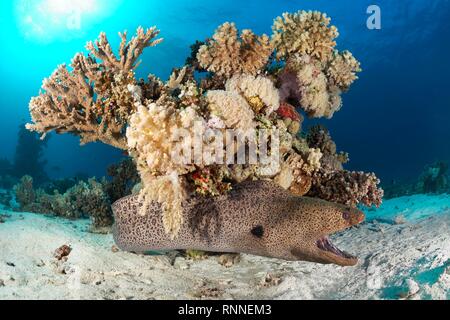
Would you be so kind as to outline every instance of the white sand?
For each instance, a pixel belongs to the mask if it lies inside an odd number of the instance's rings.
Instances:
[[[265,299],[426,299],[450,299],[450,200],[448,196],[424,196],[420,195],[387,201],[383,208],[375,212],[369,212],[370,219],[393,221],[398,214],[402,214],[406,223],[398,225],[376,222],[370,222],[335,237],[334,242],[343,249],[360,257],[360,263],[355,267],[344,268],[331,265],[321,265],[303,262],[289,262],[246,255],[242,256],[240,262],[229,268],[219,265],[217,256],[201,261],[193,261],[171,255],[153,256],[144,256],[123,252],[115,252],[111,249],[114,244],[111,235],[97,235],[86,232],[88,225],[87,221],[72,222],[33,214],[1,212],[13,215],[4,223],[0,223],[0,299],[187,299],[206,298]],[[73,249],[66,262],[58,262],[52,253],[63,244],[71,245]]]

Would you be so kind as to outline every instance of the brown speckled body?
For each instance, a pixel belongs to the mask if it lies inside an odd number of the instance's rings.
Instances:
[[[237,186],[227,195],[214,198],[200,198],[184,203],[184,222],[177,238],[172,240],[164,231],[160,206],[156,202],[150,207],[147,215],[141,216],[137,213],[141,204],[138,201],[138,196],[129,196],[118,201],[112,206],[115,217],[114,238],[120,248],[127,251],[142,252],[153,250],[194,249],[206,251],[246,253],[289,260],[303,260],[324,263],[335,263],[349,266],[350,262],[338,261],[329,261],[331,257],[325,257],[317,247],[316,242],[319,238],[344,229],[362,221],[360,211],[324,201],[305,197],[297,197],[268,181],[244,182]],[[346,219],[342,218],[344,212],[348,213]]]

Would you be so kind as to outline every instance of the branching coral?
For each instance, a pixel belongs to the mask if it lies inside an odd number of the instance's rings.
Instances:
[[[220,26],[216,31],[212,38],[199,48],[197,58],[201,67],[220,76],[228,78],[236,74],[246,73],[253,75],[259,74],[266,64],[273,50],[268,36],[264,35],[260,36],[255,35],[251,30],[243,30],[240,36],[234,23],[226,23]]]
[[[361,71],[360,63],[356,59],[351,52],[347,51],[339,52],[335,51],[333,56],[330,60],[327,67],[326,71],[329,81],[343,91],[347,91],[352,83],[357,79],[356,73]]]
[[[306,54],[316,58],[321,61],[325,61],[329,58],[336,43],[334,40],[339,35],[335,26],[329,26],[331,19],[324,14],[317,11],[299,11],[296,13],[285,13],[280,17],[276,18],[274,22],[273,29],[272,43],[277,53],[277,58],[285,58],[294,53]]]
[[[276,19],[273,28],[274,32],[272,40],[279,59],[284,59],[286,66],[279,76],[280,95],[282,102],[289,102],[301,107],[310,117],[322,117],[331,118],[335,112],[339,110],[342,104],[341,93],[348,90],[353,81],[357,79],[356,73],[361,71],[359,63],[348,50],[341,53],[334,49],[336,44],[334,40],[338,35],[337,29],[330,25],[330,20],[326,15],[319,12],[310,12],[300,11],[294,14],[287,13]]]
[[[29,108],[34,123],[26,125],[29,130],[36,131],[45,135],[52,130],[62,134],[67,132],[80,136],[81,144],[97,141],[101,141],[105,143],[121,149],[128,149],[124,132],[128,119],[134,110],[134,100],[127,87],[136,83],[133,72],[138,58],[144,48],[158,44],[161,40],[153,40],[160,33],[154,28],[150,28],[146,32],[140,27],[135,37],[127,44],[126,33],[120,35],[122,39],[119,52],[119,58],[115,56],[104,33],[100,37],[96,44],[88,43],[87,48],[91,53],[88,57],[78,53],[72,61],[72,72],[63,64],[54,72],[50,78],[44,81],[42,88],[44,92],[31,100]],[[100,63],[94,57],[102,61]]]
[[[343,171],[326,172],[322,171],[315,175],[313,180],[313,184],[308,196],[320,198],[329,201],[354,206],[362,204],[368,207],[381,205],[383,196],[383,190],[378,187],[380,180],[376,177],[374,173],[352,172],[341,170]]]
[[[164,229],[172,238],[176,237],[183,223],[183,204],[192,196],[215,196],[228,192],[235,184],[248,180],[271,179],[297,196],[306,195],[351,205],[380,205],[382,192],[377,185],[379,181],[373,174],[344,171],[342,164],[348,160],[347,154],[336,152],[336,146],[325,129],[314,127],[306,137],[302,129],[303,116],[299,111],[299,107],[310,117],[331,117],[342,106],[341,93],[348,90],[360,69],[359,63],[350,52],[335,50],[337,29],[330,25],[330,19],[322,13],[301,11],[293,14],[285,14],[275,20],[271,41],[266,35],[258,36],[248,29],[239,33],[234,23],[225,23],[218,28],[212,38],[192,46],[192,53],[185,66],[174,69],[166,83],[151,74],[146,81],[135,79],[134,72],[143,49],[157,44],[158,31],[154,27],[145,32],[141,27],[136,35],[129,43],[123,33],[118,58],[114,55],[105,34],[101,34],[98,42],[88,44],[89,56],[77,55],[72,62],[72,71],[62,65],[43,86],[44,92],[31,101],[30,110],[34,123],[26,127],[44,134],[53,130],[59,133],[68,132],[78,135],[84,143],[98,140],[128,151],[133,160],[141,181],[139,187],[140,213],[145,214],[151,206],[161,206]],[[108,224],[108,218],[104,204],[104,189],[112,200],[131,192],[132,185],[138,180],[132,163],[113,168],[111,172],[117,178],[105,185],[89,182],[89,186],[78,184],[64,193],[44,196],[37,191],[33,194],[25,190],[30,183],[25,179],[17,191],[22,194],[24,201],[41,207],[53,202],[53,211],[67,210],[71,192],[78,192],[91,206],[70,210],[75,214],[100,210],[93,219],[96,224]],[[227,161],[239,159],[241,149],[248,150],[262,134],[270,133],[265,151],[273,157],[271,163],[252,162],[246,152],[243,158],[231,164]],[[239,150],[235,141],[242,132],[246,136]],[[208,71],[207,75],[199,80],[194,71]],[[219,133],[212,137],[204,133],[208,132]],[[254,139],[247,136],[249,132],[255,133]],[[259,149],[255,154],[259,157],[263,154]],[[86,193],[89,188],[90,199]],[[226,162],[223,154],[226,150]]]
[[[343,152],[337,154],[337,148],[335,143],[332,139],[330,135],[328,130],[322,126],[318,125],[311,128],[307,136],[307,141],[310,147],[320,149],[323,154],[321,161],[321,167],[328,171],[336,171],[343,170],[343,165],[349,161],[348,154]]]
[[[86,47],[92,54],[92,55],[101,60],[105,68],[105,69],[117,72],[125,73],[125,74],[133,70],[137,67],[138,61],[137,61],[145,48],[154,46],[160,43],[162,39],[154,39],[159,35],[159,31],[154,27],[145,30],[140,26],[137,30],[137,34],[128,43],[127,38],[127,32],[119,33],[120,38],[122,39],[119,51],[119,57],[115,56],[105,33],[101,33],[99,39],[95,43],[89,42]]]

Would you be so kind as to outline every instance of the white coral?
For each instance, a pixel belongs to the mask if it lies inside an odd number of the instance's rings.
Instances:
[[[323,155],[320,149],[316,148],[311,148],[309,153],[307,161],[310,167],[314,170],[318,170],[321,168],[321,164],[320,160],[321,160]]]
[[[300,86],[301,98],[300,102],[302,107],[309,116],[317,118],[322,117],[331,118],[335,112],[339,111],[342,105],[341,94],[341,90],[336,85],[331,85],[328,77],[323,69],[323,65],[307,56],[298,56],[291,60],[291,66],[297,73],[297,79]]]
[[[266,115],[270,114],[278,109],[280,105],[280,98],[278,90],[275,87],[271,79],[263,76],[254,76],[246,74],[242,75],[238,75],[233,77],[227,81],[226,86],[226,91],[234,91],[239,93],[244,96],[248,100],[252,98],[257,97],[265,104],[266,108]]]
[[[163,219],[166,230],[172,237],[176,236],[181,226],[182,220],[182,209],[181,205],[184,198],[184,193],[181,187],[180,176],[193,170],[192,161],[184,161],[174,156],[183,142],[176,138],[180,129],[192,130],[194,123],[203,120],[192,107],[178,109],[168,106],[162,106],[152,103],[147,106],[139,104],[136,112],[131,116],[127,133],[128,145],[130,153],[135,159],[143,184],[140,196],[144,203],[141,213],[146,213],[149,204],[153,201],[159,201],[163,207]]]
[[[342,90],[346,91],[357,78],[358,80],[357,72],[361,72],[361,68],[360,64],[352,54],[351,52],[347,51],[341,52],[335,52],[334,57],[329,61],[328,67],[326,71],[327,75],[334,83],[337,86]]]
[[[149,206],[152,202],[157,202],[161,204],[163,212],[162,218],[165,231],[173,240],[178,234],[184,221],[183,216],[183,209],[182,204],[186,197],[186,193],[181,182],[182,178],[175,171],[162,176],[153,176],[146,180],[145,186],[141,190],[139,194],[139,200],[144,204],[139,213],[142,215],[146,214]]]
[[[255,125],[253,120],[254,118],[254,113],[244,97],[233,91],[213,90],[207,92],[206,96],[209,103],[209,107],[213,114],[221,118],[228,128],[237,129],[244,131],[252,129]]]

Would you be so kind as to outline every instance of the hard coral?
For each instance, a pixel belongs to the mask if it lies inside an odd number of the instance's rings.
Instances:
[[[226,192],[237,183],[247,180],[271,179],[297,195],[310,195],[333,201],[354,205],[359,203],[379,205],[383,191],[377,188],[378,181],[373,174],[356,173],[344,171],[341,165],[348,159],[346,154],[336,152],[336,146],[326,130],[314,129],[306,137],[302,131],[303,116],[297,111],[301,108],[309,117],[331,117],[342,106],[341,93],[348,90],[360,69],[359,62],[348,52],[335,51],[337,30],[323,13],[301,11],[293,14],[286,13],[275,21],[272,42],[266,35],[258,36],[248,29],[239,34],[235,24],[227,23],[220,26],[212,38],[194,45],[186,66],[175,68],[166,83],[151,74],[147,81],[134,79],[134,71],[138,58],[144,48],[158,43],[156,29],[138,30],[138,35],[127,44],[126,34],[121,35],[120,58],[114,56],[106,36],[102,33],[96,44],[89,43],[90,56],[77,55],[72,64],[73,71],[62,65],[44,85],[44,92],[32,100],[30,108],[34,123],[27,128],[46,134],[50,131],[73,133],[80,136],[82,143],[98,140],[128,151],[134,162],[141,181],[133,187],[143,205],[139,211],[144,215],[151,206],[160,206],[165,230],[172,238],[176,237],[184,221],[182,203],[192,196],[215,196]],[[54,211],[77,215],[100,208],[96,224],[107,224],[109,215],[106,210],[104,192],[113,200],[130,192],[136,176],[130,160],[127,165],[114,168],[116,179],[109,183],[83,185],[78,184],[62,194],[44,195],[38,190],[27,195],[28,181],[18,188],[26,203],[29,196],[36,198],[31,203],[32,209],[41,210],[52,203]],[[237,164],[224,164],[222,152],[235,145],[229,134],[252,132],[253,128],[280,133],[270,137],[271,144],[267,152],[277,155],[276,163],[252,163],[249,156]],[[211,156],[202,154],[199,158],[192,143],[200,134],[203,151],[211,151]],[[204,135],[207,130],[220,133],[219,142],[226,141],[217,147],[217,138]],[[75,204],[81,199],[95,205],[81,208]],[[199,82],[194,71],[209,71]],[[246,136],[245,148],[255,141]],[[83,192],[90,188],[91,199]],[[236,158],[236,148],[231,150]],[[82,195],[77,197],[72,191]]]
[[[135,37],[127,44],[126,33],[120,35],[122,39],[119,52],[119,58],[115,56],[104,33],[100,37],[96,44],[88,43],[87,48],[91,53],[88,57],[78,53],[72,61],[71,71],[64,65],[60,66],[49,79],[45,80],[42,87],[44,91],[38,96],[32,99],[29,108],[34,124],[27,124],[27,129],[41,133],[45,136],[50,131],[61,133],[67,132],[80,136],[81,144],[97,141],[101,141],[105,143],[121,149],[128,149],[124,133],[128,119],[134,110],[134,100],[127,87],[136,83],[133,72],[138,58],[144,48],[158,44],[161,40],[153,40],[160,33],[154,28],[150,28],[146,32],[140,27]],[[94,58],[101,59],[100,63]]]
[[[362,204],[368,207],[375,206],[379,207],[381,205],[384,192],[378,185],[381,181],[372,173],[343,171],[326,172],[322,171],[314,175],[312,188],[308,194],[308,196],[320,198],[329,201],[339,203],[346,205],[355,206],[359,204]]]
[[[427,166],[422,173],[417,184],[417,188],[420,192],[425,193],[443,193],[449,191],[448,163],[440,161]]]
[[[144,49],[148,47],[152,47],[162,42],[162,39],[154,39],[159,35],[159,31],[154,27],[144,30],[141,26],[137,30],[136,35],[128,43],[127,38],[127,32],[119,33],[121,40],[119,51],[119,57],[117,58],[113,52],[105,33],[101,33],[98,40],[95,43],[89,42],[86,47],[90,51],[92,55],[101,60],[104,67],[107,70],[123,73],[127,73],[135,69],[139,63],[138,60]]]
[[[218,28],[212,38],[199,48],[197,58],[201,67],[220,76],[229,78],[233,75],[238,74],[245,73],[253,75],[259,74],[266,64],[273,50],[268,36],[264,35],[260,36],[255,35],[251,30],[245,30],[239,35],[235,24],[226,22]]]
[[[329,26],[331,20],[326,15],[317,11],[299,11],[295,13],[284,13],[282,16],[275,19],[273,27],[272,43],[277,53],[279,59],[288,57],[293,54],[297,53],[302,55],[306,54],[316,58],[322,61],[326,61],[330,56],[336,43],[334,40],[339,35],[335,26]]]
[[[320,149],[323,155],[321,159],[321,167],[328,171],[336,171],[343,170],[343,164],[348,162],[348,154],[342,152],[337,154],[337,148],[335,143],[332,139],[328,131],[324,126],[316,125],[311,128],[306,137],[308,144],[311,148],[316,148]]]
[[[351,52],[347,51],[339,52],[335,51],[327,66],[326,71],[325,71],[330,82],[341,90],[343,91],[347,91],[353,82],[358,78],[356,73],[361,72],[360,64],[352,54]]]

